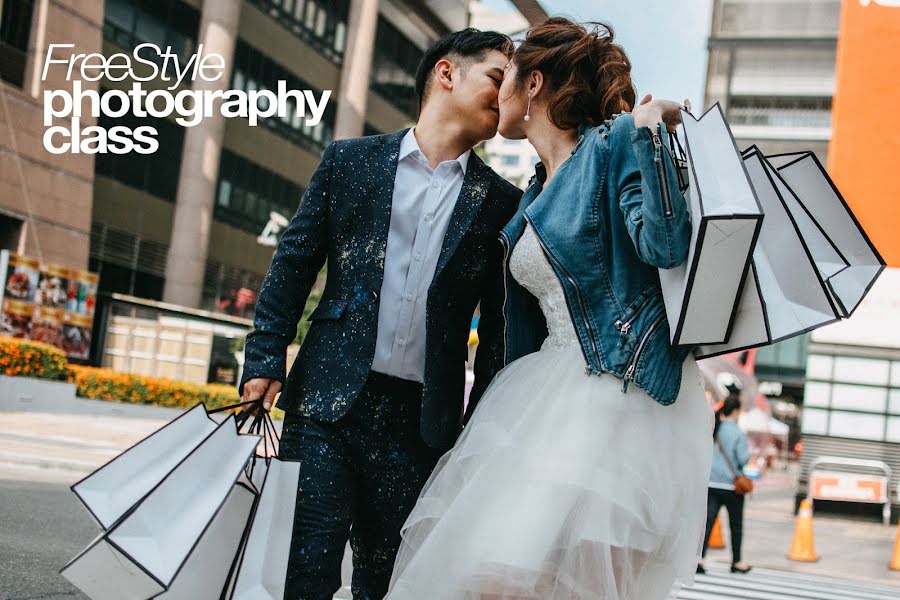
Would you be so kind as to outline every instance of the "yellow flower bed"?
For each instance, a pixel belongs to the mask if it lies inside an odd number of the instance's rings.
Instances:
[[[11,376],[20,376],[63,381],[67,379],[69,374],[66,356],[61,350],[51,345],[14,338],[0,337],[0,374]]]
[[[171,380],[117,372],[109,369],[70,365],[72,375],[70,380],[76,384],[78,397],[178,408],[189,408],[202,401],[208,409],[238,403],[235,387],[222,385],[200,385]]]
[[[238,403],[240,399],[234,386],[215,384],[200,385],[172,380],[123,373],[107,369],[68,364],[64,353],[54,346],[15,338],[0,337],[0,374],[70,382],[75,384],[77,396],[84,398],[178,408],[190,408],[203,401],[207,410]],[[273,408],[272,417],[278,419],[284,418],[282,411]]]

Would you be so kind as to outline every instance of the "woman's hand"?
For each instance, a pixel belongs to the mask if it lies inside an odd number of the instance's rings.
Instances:
[[[641,100],[640,104],[633,109],[632,113],[635,127],[649,127],[653,130],[660,121],[665,124],[668,132],[673,133],[681,121],[681,109],[691,110],[690,102],[686,99],[682,105],[670,100],[654,100],[652,95],[648,94]]]

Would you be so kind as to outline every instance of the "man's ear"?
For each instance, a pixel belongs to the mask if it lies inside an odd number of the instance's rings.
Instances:
[[[436,63],[433,71],[434,73],[436,84],[448,91],[452,90],[453,84],[453,80],[455,73],[455,66],[452,62],[445,58],[440,60]]]

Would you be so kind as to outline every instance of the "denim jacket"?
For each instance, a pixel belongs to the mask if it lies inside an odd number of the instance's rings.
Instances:
[[[682,365],[691,348],[686,346],[672,347],[657,270],[676,267],[686,259],[691,235],[690,217],[684,196],[679,191],[675,167],[666,148],[668,138],[664,126],[635,128],[632,115],[622,114],[598,127],[581,127],[577,145],[545,189],[546,172],[539,163],[535,177],[523,196],[515,216],[501,231],[505,260],[505,359],[507,363],[538,349],[546,335],[546,326],[536,300],[509,275],[509,256],[529,223],[532,227],[563,288],[586,363],[586,372],[591,375],[610,373],[623,380],[624,391],[632,381],[661,404],[673,404],[680,389]]]

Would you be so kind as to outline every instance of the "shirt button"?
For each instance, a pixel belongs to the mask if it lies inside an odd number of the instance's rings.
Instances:
[[[432,187],[436,189],[440,187],[440,185],[439,181],[436,180],[432,182]]]
[[[433,215],[429,214],[426,214],[425,217],[425,221],[427,222],[431,222]]]
[[[411,301],[413,297],[411,293],[409,293],[406,295],[406,299],[407,301]]]
[[[402,338],[398,340],[398,345],[403,346],[405,344],[405,340]]]
[[[416,259],[414,260],[418,262],[421,261],[421,254],[419,253],[417,253],[414,258]]]

